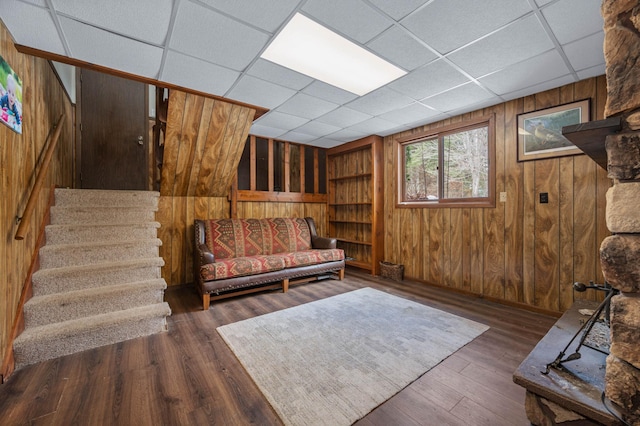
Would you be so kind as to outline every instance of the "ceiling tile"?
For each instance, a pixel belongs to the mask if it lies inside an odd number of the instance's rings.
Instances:
[[[309,143],[310,146],[315,146],[323,148],[332,148],[336,146],[341,145],[343,142],[330,139],[326,138],[320,138]]]
[[[469,79],[459,72],[445,60],[439,60],[414,71],[389,84],[389,87],[414,99],[419,100],[424,98],[447,90],[459,85],[469,82]]]
[[[385,136],[417,128],[425,125],[443,120],[450,117],[450,115],[446,114],[439,113],[439,114],[434,115],[427,118],[423,118],[419,120],[411,122],[407,122],[402,125],[384,131],[379,133],[380,136]]]
[[[571,64],[575,70],[581,70],[599,65],[605,63],[603,50],[604,36],[604,32],[600,32],[590,36],[563,46],[563,49]]]
[[[603,29],[603,20],[600,10],[600,6],[603,0],[561,0],[542,9],[542,14],[551,28],[555,36],[560,44],[565,44],[587,36]]]
[[[208,4],[215,8],[240,20],[270,32],[273,33],[279,28],[281,24],[296,8],[301,0],[256,1],[252,0],[199,0],[204,3]]]
[[[572,75],[566,75],[556,79],[547,81],[543,83],[512,92],[502,96],[503,99],[506,100],[516,99],[522,97],[545,91],[554,88],[556,88],[576,81]]]
[[[337,32],[361,43],[367,42],[390,26],[393,22],[360,0],[310,0],[303,5],[302,10],[310,17]]]
[[[394,19],[399,20],[415,10],[423,4],[427,2],[427,0],[371,0],[369,1]]]
[[[316,121],[311,121],[295,129],[296,132],[299,132],[313,136],[317,137],[316,138],[325,136],[340,130],[341,128],[336,126]]]
[[[10,7],[3,7],[2,14],[2,20],[13,37],[16,43],[46,51],[62,55],[66,55],[67,53],[61,40],[56,27],[49,11],[35,6],[19,2],[14,2]]]
[[[507,24],[532,10],[527,0],[435,0],[400,22],[407,28],[428,44],[441,53],[448,53],[489,33]]]
[[[299,90],[311,84],[314,80],[307,76],[269,61],[263,59],[259,59],[248,69],[247,74],[252,75],[266,81],[269,81],[276,84],[296,90]]]
[[[510,65],[538,55],[553,48],[553,44],[534,14],[464,48],[449,55],[449,59],[475,78],[506,67]]]
[[[423,100],[420,102],[442,112],[446,112],[465,107],[466,105],[478,103],[492,97],[492,95],[475,84],[470,83]],[[500,99],[496,99],[496,103],[498,103]]]
[[[48,7],[46,0],[20,0],[26,3],[29,3],[43,7]]]
[[[415,103],[406,107],[396,110],[388,112],[379,116],[379,118],[398,124],[403,124],[409,122],[415,122],[421,120],[426,120],[431,117],[438,115],[440,112],[431,109],[419,103]]]
[[[181,52],[239,71],[243,71],[246,67],[265,46],[269,38],[267,34],[225,17],[204,7],[185,1],[181,1],[179,7],[170,39],[170,47]]]
[[[330,140],[336,140],[342,142],[349,142],[372,134],[365,131],[357,131],[350,128],[346,128],[327,136]]]
[[[560,54],[554,49],[543,54],[511,66],[482,78],[479,81],[486,87],[495,93],[499,95],[505,94],[521,88],[538,84],[548,80],[552,80],[570,72]]]
[[[346,107],[340,107],[318,118],[317,121],[323,122],[342,127],[347,127],[366,120],[372,118],[372,116]]]
[[[324,100],[301,93],[298,93],[277,108],[279,112],[287,113],[306,118],[313,119],[322,115],[338,107],[338,105]]]
[[[168,0],[116,0],[96,2],[81,0],[55,1],[54,6],[56,11],[74,19],[105,29],[111,32],[158,45],[164,43],[170,21],[174,1]]]
[[[388,129],[396,126],[396,124],[383,119],[377,117],[373,117],[373,118],[349,127],[350,130],[359,131],[364,132],[370,134],[377,134]]]
[[[240,76],[238,72],[206,62],[202,60],[184,55],[180,53],[169,50],[167,53],[159,80],[185,87],[190,87],[203,92],[223,96]]]
[[[431,61],[438,56],[405,31],[395,25],[386,31],[378,37],[368,43],[368,47],[375,53],[390,62],[406,70],[412,70]]]
[[[271,111],[259,118],[256,122],[262,126],[266,126],[273,127],[280,129],[289,130],[294,129],[308,122],[309,120],[305,118],[300,117],[293,115],[283,113],[276,111]]]
[[[577,72],[578,76],[581,80],[596,76],[605,75],[606,68],[606,64],[602,64],[594,67],[588,68]]]
[[[290,89],[249,76],[244,75],[237,83],[224,97],[242,102],[271,109],[276,107],[281,104],[295,94],[296,92]]]
[[[347,91],[315,79],[315,81],[301,91],[306,94],[326,100],[340,105],[348,102],[358,97],[356,94]]]
[[[283,140],[288,141],[295,141],[301,143],[308,143],[318,138],[317,137],[317,136],[310,135],[298,132],[292,131],[284,134],[279,137]]]
[[[414,102],[412,98],[405,96],[385,87],[382,87],[347,104],[349,108],[374,116],[379,115],[397,108],[406,106]]]
[[[72,53],[73,57],[87,62],[151,78],[157,78],[163,53],[163,49],[117,35],[76,21],[68,18],[60,17],[60,23]],[[97,50],[95,46],[101,46]]]
[[[272,127],[267,126],[263,126],[259,124],[254,122],[250,129],[250,134],[267,138],[279,138],[288,131],[279,129]]]

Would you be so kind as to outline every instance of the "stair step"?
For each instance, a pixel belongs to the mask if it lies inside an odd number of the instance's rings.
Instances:
[[[155,209],[140,207],[100,207],[52,206],[50,210],[50,221],[52,225],[65,224],[79,224],[84,223],[96,225],[105,224],[120,224],[138,222],[146,222],[155,220]]]
[[[166,330],[166,318],[171,312],[168,303],[164,302],[125,310],[108,313],[25,329],[14,341],[14,357],[17,369],[30,364],[67,355],[81,351],[153,334]]]
[[[150,279],[156,279],[161,277],[161,268],[164,264],[164,260],[159,257],[146,258],[103,263],[91,265],[71,266],[38,270],[33,274],[32,281],[33,295],[37,296],[62,292],[122,284],[132,281],[140,281]]]
[[[152,257],[159,255],[159,247],[162,243],[160,239],[156,238],[152,239],[104,243],[100,242],[96,243],[46,245],[41,248],[39,252],[40,260],[40,266],[42,269],[62,267],[76,265],[96,264],[131,259],[136,259]]]
[[[66,321],[114,311],[120,311],[145,305],[161,303],[166,285],[165,279],[156,279],[137,282],[133,282],[96,288],[91,288],[33,297],[25,303],[24,308],[25,327],[36,327],[58,322]]]
[[[160,226],[159,222],[143,222],[119,224],[79,224],[48,225],[45,229],[47,244],[53,245],[60,244],[69,244],[96,241],[97,238],[105,242],[123,241],[137,239],[148,239],[157,237],[157,230]]]
[[[157,208],[158,200],[160,195],[157,191],[110,190],[72,189],[64,188],[57,188],[55,191],[55,206],[93,206],[116,207],[150,207]]]

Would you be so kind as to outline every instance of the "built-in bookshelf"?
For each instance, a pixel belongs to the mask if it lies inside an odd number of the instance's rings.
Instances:
[[[327,228],[330,236],[337,239],[339,248],[344,249],[348,265],[369,271],[374,275],[379,275],[379,263],[382,258],[383,216],[382,218],[383,200],[382,138],[378,136],[371,136],[327,150],[328,166],[328,219]]]

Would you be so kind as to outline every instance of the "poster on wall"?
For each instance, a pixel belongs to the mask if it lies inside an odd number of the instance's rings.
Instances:
[[[0,122],[6,125],[16,132],[22,134],[22,81],[19,77],[1,55],[0,58]]]

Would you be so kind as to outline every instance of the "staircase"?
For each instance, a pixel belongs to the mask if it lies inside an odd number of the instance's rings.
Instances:
[[[159,256],[160,240],[156,237],[160,223],[155,222],[159,193],[142,191],[119,191],[55,189],[55,205],[51,209],[51,224],[46,227],[46,244],[39,251],[40,268],[32,277],[33,297],[24,304],[25,330],[16,339],[13,346],[16,369],[41,361],[166,330],[166,318],[171,312],[167,303],[163,301],[166,284],[159,271],[165,262]]]

